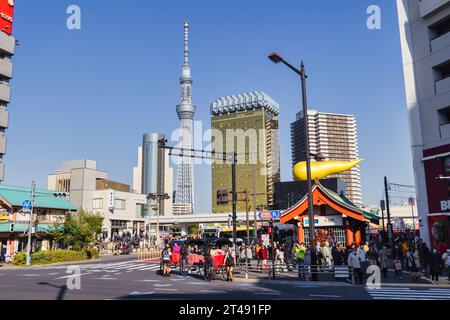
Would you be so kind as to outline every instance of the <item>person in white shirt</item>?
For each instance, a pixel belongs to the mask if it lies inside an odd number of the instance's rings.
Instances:
[[[363,244],[361,244],[357,250],[357,255],[360,261],[361,266],[361,270],[363,274],[366,272],[367,266],[367,254]]]
[[[354,276],[356,277],[357,275],[359,283],[360,284],[364,283],[363,282],[363,275],[361,269],[361,263],[357,253],[357,251],[356,249],[352,249],[354,250],[349,254],[348,261],[348,265],[353,268]]]

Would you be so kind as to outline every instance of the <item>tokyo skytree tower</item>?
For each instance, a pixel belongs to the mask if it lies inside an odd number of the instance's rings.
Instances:
[[[192,135],[193,127],[193,120],[196,110],[196,106],[192,104],[192,81],[189,63],[189,23],[184,23],[184,63],[180,80],[181,90],[181,102],[176,108],[177,113],[180,120],[180,146],[185,149],[192,149],[193,139]],[[194,206],[194,189],[193,166],[193,159],[190,157],[179,157],[178,162],[175,201],[176,206],[182,210],[173,213],[184,214],[192,214]]]

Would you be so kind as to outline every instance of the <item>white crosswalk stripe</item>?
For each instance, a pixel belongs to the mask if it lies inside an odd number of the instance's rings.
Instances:
[[[405,288],[384,287],[380,289],[372,289],[366,288],[367,291],[372,298],[378,300],[450,300],[450,289],[440,288],[417,289]]]
[[[80,270],[95,272],[104,272],[135,271],[155,271],[160,269],[159,263],[152,263],[137,261],[126,261],[122,262],[105,263],[91,264],[79,264]],[[37,268],[37,270],[56,270],[67,269],[68,266],[49,266],[41,268]]]

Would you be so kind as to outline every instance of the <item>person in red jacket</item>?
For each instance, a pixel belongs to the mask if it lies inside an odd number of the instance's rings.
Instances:
[[[268,269],[267,253],[267,249],[265,245],[262,245],[262,246],[259,252],[260,254],[260,259],[262,262],[262,266],[264,266],[264,271],[267,271]]]

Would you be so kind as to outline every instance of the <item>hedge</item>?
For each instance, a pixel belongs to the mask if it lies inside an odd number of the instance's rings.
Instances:
[[[31,265],[39,265],[63,262],[77,261],[86,260],[94,258],[98,258],[99,254],[97,250],[93,249],[86,249],[81,251],[65,250],[42,251],[33,253],[31,256]],[[14,260],[14,265],[26,265],[26,253],[20,252],[15,255]]]

